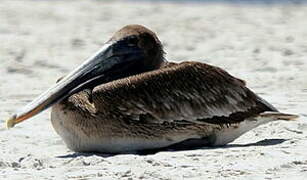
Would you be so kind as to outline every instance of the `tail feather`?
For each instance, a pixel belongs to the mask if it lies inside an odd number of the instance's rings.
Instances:
[[[299,116],[294,114],[290,114],[278,112],[274,112],[268,111],[269,112],[264,112],[259,115],[260,117],[267,118],[272,118],[278,120],[292,121],[297,119],[298,117],[299,119]]]

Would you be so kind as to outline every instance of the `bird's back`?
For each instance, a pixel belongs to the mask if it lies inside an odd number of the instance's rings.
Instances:
[[[248,89],[243,81],[232,76],[220,68],[198,62],[169,63],[160,69],[120,79],[100,85],[91,90],[84,90],[71,96],[54,108],[53,114],[61,114],[61,121],[69,122],[71,130],[63,129],[63,124],[57,128],[67,132],[60,134],[65,141],[68,132],[76,130],[78,135],[83,134],[80,139],[88,139],[83,142],[90,142],[94,139],[93,146],[86,144],[82,147],[93,147],[89,150],[109,152],[128,151],[166,147],[176,144],[183,145],[189,144],[192,139],[193,145],[202,145],[206,143],[221,145],[232,141],[245,132],[261,124],[270,121],[253,121],[265,112],[276,112],[275,108]],[[53,122],[59,125],[58,115],[54,115]],[[76,144],[75,140],[66,140]]]

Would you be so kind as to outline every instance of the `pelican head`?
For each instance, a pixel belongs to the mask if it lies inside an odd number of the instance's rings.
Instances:
[[[104,83],[128,76],[152,70],[159,68],[162,64],[164,59],[162,46],[156,35],[151,31],[143,26],[137,25],[128,25],[116,32],[112,38],[108,41],[93,55],[53,86],[39,96],[27,105],[15,113],[7,122],[7,127],[10,128],[19,123],[39,113],[57,103],[67,97],[81,90],[86,87],[99,83]]]

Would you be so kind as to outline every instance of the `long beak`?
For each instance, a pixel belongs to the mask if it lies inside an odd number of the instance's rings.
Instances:
[[[121,77],[119,73],[121,72],[121,68],[127,70],[127,66],[136,62],[140,60],[144,57],[143,51],[138,47],[130,46],[126,42],[122,40],[123,41],[110,42],[106,43],[99,51],[89,58],[82,64],[66,76],[59,82],[50,88],[35,99],[27,105],[15,113],[12,117],[7,120],[7,127],[10,128],[19,123],[25,120],[30,118],[48,108],[60,101],[76,92],[81,90],[85,85],[98,79],[103,79],[110,80]],[[108,76],[117,76],[113,78]]]

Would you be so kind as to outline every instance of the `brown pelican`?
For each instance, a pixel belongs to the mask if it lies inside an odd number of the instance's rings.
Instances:
[[[273,106],[255,94],[245,86],[245,82],[232,76],[220,68],[199,62],[170,63],[165,60],[162,46],[156,35],[145,27],[138,25],[128,25],[117,32],[97,53],[90,57],[81,65],[60,80],[53,86],[11,117],[6,123],[9,128],[39,113],[52,106],[51,121],[54,129],[63,139],[70,150],[81,152],[90,151],[114,153],[131,152],[141,150],[176,146],[181,147],[186,147],[210,145],[224,145],[234,140],[244,133],[264,123],[277,120],[294,120],[298,116],[278,112]]]

